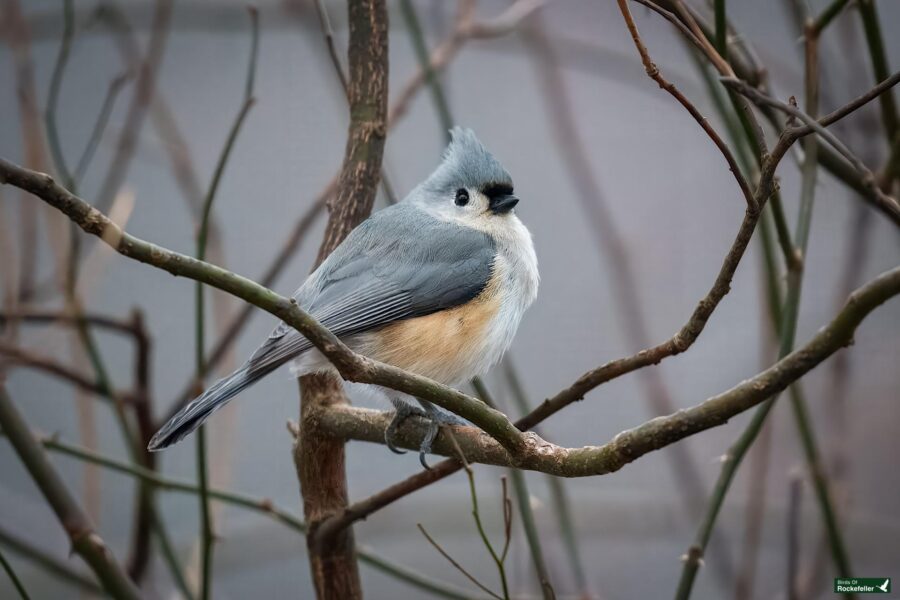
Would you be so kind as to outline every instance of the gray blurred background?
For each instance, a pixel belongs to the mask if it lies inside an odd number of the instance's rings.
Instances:
[[[646,77],[614,2],[557,0],[541,10],[544,32],[558,54],[577,126],[613,226],[624,241],[651,343],[663,341],[680,328],[711,284],[743,214],[744,202],[719,152],[681,106]],[[542,277],[541,292],[520,329],[511,353],[533,404],[553,395],[591,367],[640,350],[624,330],[611,265],[563,160],[531,46],[517,32],[501,38],[469,42],[442,76],[454,118],[477,132],[515,178],[521,217],[534,234]],[[325,50],[312,2],[261,1],[256,101],[235,147],[214,207],[228,269],[257,278],[342,161],[347,125],[347,107]],[[866,319],[849,351],[844,418],[835,419],[832,357],[803,380],[823,453],[844,444],[849,462],[840,497],[848,502],[843,524],[857,576],[900,576],[899,404],[900,302],[893,299]],[[614,475],[565,482],[573,507],[582,554],[596,598],[670,598],[699,519],[686,514],[668,449],[645,456]],[[176,3],[157,88],[172,109],[204,187],[241,101],[250,37],[242,1],[182,0]],[[266,379],[209,421],[213,485],[267,498],[297,514],[302,513],[286,421],[298,418],[297,385],[286,370]],[[162,415],[194,372],[194,284],[95,248],[90,252],[82,290],[87,308],[124,317],[140,306],[153,337],[152,392],[156,415]],[[656,367],[677,408],[690,406],[747,378],[773,359],[764,309],[760,249],[754,240],[726,297],[691,350]],[[356,527],[357,542],[424,574],[465,587],[473,587],[427,544],[415,527],[420,522],[482,580],[494,583],[497,576],[472,524],[466,479],[458,474],[392,505]],[[257,513],[216,505],[215,598],[312,597],[304,538]],[[843,300],[840,281],[862,203],[820,170],[797,340],[802,343],[831,318]],[[185,253],[194,253],[195,221],[172,175],[164,142],[148,117],[123,189],[134,198],[126,227],[133,234]],[[88,137],[111,78],[123,71],[123,62],[107,29],[86,23],[96,2],[75,2],[79,27],[61,93],[58,116],[64,152],[76,157]],[[788,481],[805,467],[789,407],[782,401],[771,416],[772,444],[755,598],[784,597]],[[606,384],[541,427],[543,437],[565,446],[598,444],[652,416],[638,373]],[[731,0],[728,15],[760,56],[780,97],[802,93],[801,44],[782,0]],[[0,526],[64,559],[69,556],[66,537],[6,440],[0,439]],[[384,165],[399,196],[405,194],[436,165],[445,139],[427,89],[388,136]],[[827,81],[823,112],[859,95],[873,83],[857,13],[851,9],[825,34],[822,70]],[[70,387],[41,373],[18,368],[9,374],[8,392],[36,429],[78,443],[78,405]],[[643,37],[661,70],[720,127],[693,62],[669,23],[633,4]],[[357,500],[421,469],[413,453],[397,457],[382,446],[350,443],[347,470],[351,497]],[[61,34],[60,2],[29,0],[21,4],[31,30],[38,99],[43,108]],[[90,509],[118,557],[126,555],[131,527],[133,480],[101,470],[101,502]],[[554,519],[543,475],[527,475],[554,585],[562,598],[577,592]],[[12,52],[5,43],[0,48],[0,156],[20,163],[24,158]],[[899,263],[900,247],[894,226],[873,212],[865,229],[865,259],[854,266],[859,283]],[[747,414],[685,442],[708,492],[719,470],[719,458],[748,422]],[[164,515],[184,560],[196,562],[197,502],[192,495],[162,493]],[[717,527],[732,562],[740,563],[750,469],[743,465]],[[79,192],[90,202],[103,180],[135,86],[125,88]],[[874,169],[886,155],[874,104],[848,120],[843,137]],[[391,2],[390,75],[392,99],[418,67],[398,6]],[[21,245],[20,203],[38,201],[1,188],[2,263],[10,268]],[[23,328],[21,345],[73,365],[73,337],[63,328]],[[320,218],[274,288],[283,294],[293,292],[311,268],[325,220]],[[536,596],[536,582],[518,520],[508,567],[516,597]],[[809,568],[822,544],[819,511],[808,483],[803,489],[801,566]],[[100,333],[101,348],[117,387],[130,386],[133,350],[127,340]],[[72,597],[76,591],[7,551],[30,591],[42,598]],[[491,532],[500,537],[499,468],[477,467],[478,491]],[[425,594],[364,565],[360,569],[368,598],[419,598]],[[453,26],[455,2],[418,1],[430,48]],[[125,448],[108,405],[95,404],[98,451],[125,460]],[[160,455],[162,472],[181,479],[194,477],[194,445],[187,442]],[[900,67],[900,3],[878,1],[893,69]],[[259,310],[238,340],[230,366],[251,352],[274,323]],[[789,158],[779,170],[787,215],[794,223],[799,195],[798,170]],[[695,598],[732,598],[734,584],[702,569]],[[38,282],[52,277],[52,232],[40,218]],[[122,6],[146,44],[153,3],[123,1]],[[85,497],[83,464],[57,455],[53,460],[75,492]],[[328,1],[340,55],[345,59],[346,11],[344,2]],[[174,590],[163,565],[153,562],[151,597],[173,598]],[[495,16],[510,3],[481,0],[478,17]],[[499,369],[487,379],[498,398],[509,397]],[[831,565],[820,574],[818,597],[831,597]],[[0,598],[14,593],[7,579],[0,576]],[[209,324],[209,347],[217,337],[217,323]],[[53,295],[40,307],[60,307]]]

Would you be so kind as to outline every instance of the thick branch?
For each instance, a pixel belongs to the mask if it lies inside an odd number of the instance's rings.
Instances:
[[[349,40],[348,54],[349,76],[345,87],[349,104],[350,122],[344,158],[338,181],[337,195],[329,206],[329,219],[316,263],[320,264],[372,210],[380,176],[387,124],[388,74],[388,20],[385,0],[349,0],[348,5]],[[319,600],[363,598],[358,570],[354,537],[351,529],[344,529],[327,538],[316,536],[319,524],[344,508],[348,502],[344,440],[335,437],[319,426],[315,416],[318,412],[347,405],[341,384],[334,376],[319,374],[301,378],[300,435],[295,444],[294,457],[303,500],[304,513],[309,527],[307,538],[310,568]]]
[[[900,293],[900,266],[884,273],[852,293],[841,311],[805,345],[785,357],[766,370],[732,388],[697,405],[663,417],[652,419],[637,427],[620,433],[605,445],[576,448],[566,448],[547,443],[531,433],[526,434],[527,448],[518,456],[511,456],[491,438],[474,428],[454,427],[452,431],[468,461],[535,470],[562,477],[582,477],[611,473],[646,454],[708,429],[725,424],[730,419],[782,391],[837,351],[851,343],[857,327],[868,314],[884,302]],[[335,434],[348,438],[383,443],[383,432],[390,415],[382,412],[346,406],[319,414],[320,422]],[[421,420],[410,418],[399,428],[395,443],[410,449],[416,449],[426,426]],[[454,457],[455,451],[448,437],[441,433],[435,442],[434,452]]]

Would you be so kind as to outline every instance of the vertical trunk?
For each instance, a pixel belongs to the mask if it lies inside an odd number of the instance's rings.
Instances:
[[[387,49],[387,14],[385,0],[349,0],[349,80],[350,120],[348,139],[336,198],[329,206],[330,218],[318,257],[317,264],[336,248],[351,230],[370,214],[379,178],[386,128],[388,54]],[[326,436],[318,429],[316,415],[333,405],[346,402],[340,382],[329,376],[309,376],[301,379],[300,435],[293,451],[303,500],[304,513],[308,526],[307,543],[311,572],[319,600],[350,600],[362,597],[352,529],[348,528],[326,537],[317,535],[319,523],[347,506],[344,441]]]

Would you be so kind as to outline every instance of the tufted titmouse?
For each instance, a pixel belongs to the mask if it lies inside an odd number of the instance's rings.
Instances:
[[[518,202],[509,174],[469,129],[454,128],[440,166],[401,202],[377,212],[354,229],[293,295],[299,304],[357,353],[457,387],[496,364],[510,345],[525,310],[535,299],[539,281],[536,257],[530,233],[512,210]],[[297,376],[334,369],[326,358],[295,330],[282,322],[241,368],[217,382],[168,421],[149,443],[150,451],[162,450],[182,439],[231,398],[290,360]],[[419,451],[422,463],[441,424],[458,422],[426,401],[418,400],[425,413],[414,407],[415,398],[394,390],[378,387],[398,409],[384,436],[388,446],[396,452],[391,440],[400,422],[411,413],[429,417],[431,425]]]

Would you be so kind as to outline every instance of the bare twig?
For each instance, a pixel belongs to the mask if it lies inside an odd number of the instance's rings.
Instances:
[[[109,331],[134,337],[140,334],[135,328],[133,321],[116,318],[105,314],[97,313],[90,313],[75,315],[70,313],[50,310],[30,309],[22,309],[11,312],[0,312],[0,324],[4,325],[10,322],[18,322],[42,324],[53,324],[58,323],[74,327],[79,321]]]
[[[88,379],[78,370],[58,362],[51,358],[40,355],[20,347],[6,344],[0,344],[0,356],[5,363],[18,365],[28,368],[45,372],[68,382],[80,389],[89,392],[106,401],[112,402],[108,389],[100,381]]]
[[[579,545],[568,493],[562,479],[548,475],[546,481],[551,493],[552,512],[558,521],[568,564],[573,572],[581,597],[586,598],[592,597],[581,551]],[[519,377],[518,372],[513,366],[511,358],[508,353],[503,362],[504,373],[508,382],[508,386],[513,402],[517,407],[521,415],[527,414],[532,408]]]
[[[199,487],[194,483],[164,477],[155,471],[136,465],[121,462],[89,450],[68,444],[54,437],[43,437],[35,435],[36,439],[49,451],[59,453],[137,479],[163,491],[178,492],[196,495],[200,493]],[[472,600],[470,595],[448,584],[433,580],[380,556],[380,554],[365,546],[358,546],[358,556],[362,562],[393,576],[419,589],[442,597],[460,600]],[[306,525],[298,518],[289,512],[277,506],[268,498],[258,498],[232,491],[210,488],[209,495],[215,501],[256,512],[301,534],[307,531]],[[53,572],[89,590],[96,590],[97,586],[89,581],[78,579],[78,575],[65,570],[65,565],[57,565],[28,545],[0,529],[0,542],[37,561]]]
[[[242,103],[232,125],[216,165],[213,176],[203,202],[196,243],[196,253],[199,260],[203,260],[206,254],[211,212],[217,191],[239,132],[254,102],[253,96],[259,36],[258,17],[256,8],[249,8],[251,24],[251,48],[246,77],[245,91]],[[212,577],[212,551],[214,540],[211,509],[207,492],[208,486],[205,429],[201,425],[196,440],[197,468],[199,486],[201,491],[199,497],[201,520],[200,534],[202,539],[200,597],[205,600],[211,597]],[[203,380],[203,374],[206,363],[204,356],[205,328],[204,284],[198,282],[195,289],[195,366],[198,386]]]
[[[688,551],[676,593],[676,599],[685,600],[690,596],[695,578],[719,512],[738,468],[761,430],[777,398],[774,394],[755,413],[749,424],[729,449],[694,541]],[[834,559],[843,577],[852,572],[819,461],[817,447],[804,400],[795,390],[791,397],[791,403],[804,451],[816,488]],[[794,243],[801,257],[805,254],[808,240],[816,181],[817,149],[815,137],[806,137],[806,152],[803,168],[800,209]],[[789,269],[786,297],[778,330],[780,343],[779,358],[787,356],[794,347],[802,285],[803,269],[801,261],[799,265]],[[807,34],[805,57],[806,102],[808,110],[815,112],[818,104],[818,68],[817,37]],[[809,116],[809,121],[815,123]]]
[[[526,539],[537,579],[544,599],[553,600],[555,596],[544,557],[544,552],[531,503],[531,497],[524,474],[519,469],[509,469],[508,476],[512,479],[514,493],[516,498]],[[477,394],[489,407],[497,408],[495,400],[484,382],[479,378],[474,378],[473,385]],[[507,539],[504,550],[497,556],[489,545],[489,550],[498,566],[504,579],[503,564],[509,544]],[[477,506],[471,470],[467,466],[467,474],[470,479],[473,506]],[[464,461],[464,454],[459,450],[457,455]],[[503,481],[504,498],[506,490],[506,482],[505,477]],[[507,507],[504,499],[503,507],[505,513]],[[490,544],[485,537],[485,545]],[[504,582],[504,591],[506,586]]]
[[[77,162],[73,175],[75,181],[82,180],[93,158],[105,131],[114,106],[119,94],[132,77],[132,73],[128,70],[111,79],[107,92],[96,119],[89,138]]]
[[[795,117],[804,123],[806,127],[798,129],[795,134],[805,135],[810,132],[815,132],[840,153],[860,175],[863,187],[867,190],[867,198],[896,224],[900,226],[900,205],[897,200],[887,194],[879,187],[875,175],[839,140],[820,123],[802,111],[762,93],[739,80],[723,77],[722,82],[738,92],[757,102],[763,103]],[[843,107],[835,112],[840,115],[828,121],[829,115],[821,120],[827,123],[831,123],[851,112]],[[887,81],[891,81],[890,85],[882,87],[880,91],[887,91],[900,80],[900,71]],[[858,107],[865,104],[858,99],[852,103]],[[867,92],[868,101],[875,97]]]
[[[20,579],[2,551],[0,551],[0,565],[10,579],[13,586],[19,596],[23,600],[30,600],[30,597]]]
[[[478,587],[493,598],[500,600],[504,600],[508,596],[501,596],[491,590],[483,584],[462,566],[432,538],[421,523],[417,523],[418,528],[429,543],[455,568]]]
[[[135,90],[127,111],[123,128],[116,145],[115,153],[97,196],[97,204],[104,212],[110,206],[126,178],[143,122],[155,92],[157,75],[165,50],[172,10],[173,0],[156,0],[153,22],[146,55],[139,68],[135,84]]]
[[[73,569],[68,563],[53,556],[41,549],[33,545],[30,541],[23,539],[0,527],[0,544],[4,545],[17,554],[39,566],[47,573],[86,592],[98,594],[102,592],[102,588],[92,580]]]
[[[800,542],[802,487],[803,480],[799,475],[795,475],[790,478],[787,529],[787,563],[786,567],[787,579],[787,600],[796,600],[800,599],[798,583],[799,569],[799,546]]]
[[[664,90],[674,97],[690,114],[722,153],[748,205],[752,210],[756,209],[754,196],[737,163],[728,146],[711,125],[707,118],[703,116],[690,100],[671,83],[664,78],[656,65],[652,60],[646,47],[643,43],[627,4],[627,0],[618,0],[618,4],[623,16],[632,39],[639,53],[647,75],[656,82]],[[724,25],[724,0],[717,0],[717,19],[719,12],[718,6],[722,5],[722,17]],[[724,48],[724,32],[721,43]]]
[[[886,50],[875,3],[871,0],[859,0],[858,5],[859,12],[862,22],[871,61],[876,80],[885,80],[890,72]],[[893,92],[889,91],[880,97],[882,119],[889,145],[894,140],[900,131],[900,119]]]

